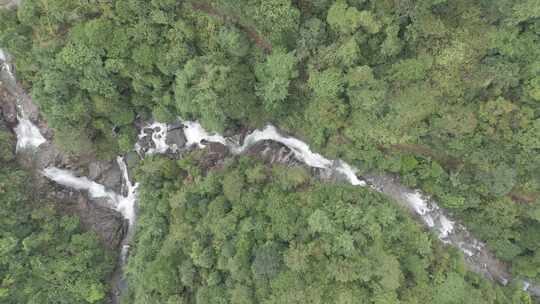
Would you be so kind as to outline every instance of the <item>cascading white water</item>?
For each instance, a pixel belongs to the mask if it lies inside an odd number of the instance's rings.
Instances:
[[[133,184],[130,180],[126,163],[125,164],[124,157],[117,157],[117,162],[122,172],[123,178],[123,184],[126,195],[119,195],[120,198],[117,205],[116,210],[120,212],[129,222],[131,227],[135,223],[136,211],[135,213],[136,204],[138,183]]]
[[[6,53],[1,49],[0,50],[0,70],[2,70],[6,71],[10,78],[14,79],[15,78],[10,64],[8,62],[8,57]]]
[[[205,145],[201,142],[205,141],[212,142],[217,142],[222,144],[227,145],[227,141],[223,136],[216,134],[210,135],[198,122],[188,121],[183,122],[185,127],[184,130],[184,134],[187,140],[186,144],[187,146],[196,145],[202,149]]]
[[[126,165],[122,157],[118,157],[117,162],[123,174],[123,179],[126,190],[126,195],[118,194],[111,190],[106,189],[106,187],[87,178],[77,176],[71,171],[54,167],[50,167],[43,170],[43,175],[61,185],[78,190],[87,191],[92,199],[101,198],[107,198],[110,203],[110,208],[116,210],[122,214],[124,218],[129,221],[130,226],[134,224],[135,220],[135,205],[136,201],[138,184],[133,184],[129,179]]]
[[[326,169],[330,168],[334,163],[334,162],[323,157],[322,155],[312,152],[307,144],[295,138],[282,136],[273,125],[268,125],[262,130],[255,130],[244,139],[244,143],[241,147],[235,146],[230,147],[233,152],[234,153],[238,154],[244,151],[255,143],[266,140],[270,140],[278,142],[290,148],[298,159],[299,159],[307,165],[311,167]]]
[[[19,151],[26,149],[30,149],[39,147],[42,144],[46,142],[46,140],[42,135],[39,130],[32,122],[27,116],[24,109],[21,105],[17,105],[17,109],[19,113],[17,116],[18,120],[18,124],[14,130],[17,137],[17,141],[16,150]],[[8,57],[6,53],[0,48],[0,72],[4,71],[7,72],[7,77],[11,82],[15,82],[15,77],[11,69],[11,66],[8,62]]]
[[[216,142],[226,145],[233,154],[241,154],[250,147],[259,142],[268,140],[278,142],[288,147],[297,158],[308,166],[328,170],[334,170],[344,175],[350,184],[357,186],[367,186],[366,182],[358,178],[356,169],[342,160],[330,160],[311,150],[308,144],[296,138],[284,136],[280,134],[276,127],[269,125],[261,130],[256,130],[246,136],[242,145],[240,145],[233,140],[224,137],[218,134],[211,134],[204,129],[201,124],[195,121],[182,121],[184,128],[184,133],[188,146],[196,145],[200,148],[205,147],[204,142]],[[446,243],[449,236],[454,229],[454,222],[441,212],[439,207],[434,202],[430,202],[429,198],[425,198],[419,191],[415,191],[407,195],[407,202],[409,206],[415,213],[421,217],[424,222],[428,227],[436,230],[440,239]],[[168,147],[161,136],[157,138],[153,136],[152,138],[156,147],[160,146],[162,153],[168,150]],[[166,125],[154,123],[144,128],[149,129],[159,126],[162,130],[167,129]],[[383,190],[375,188],[375,190],[380,192]]]
[[[18,151],[30,148],[36,148],[47,141],[42,135],[39,130],[29,119],[24,117],[24,113],[22,116],[18,116],[18,124],[14,130],[16,134],[17,138],[17,142],[16,149]]]
[[[240,154],[250,147],[259,142],[267,140],[278,142],[288,147],[294,154],[297,158],[310,167],[332,170],[342,173],[351,184],[355,186],[367,186],[366,182],[358,178],[356,169],[342,160],[330,160],[311,150],[308,144],[296,138],[281,135],[275,127],[270,124],[261,130],[256,130],[246,136],[242,145],[239,145],[232,140],[228,140],[222,136],[218,135],[209,135],[207,131],[197,122],[189,121],[184,121],[185,128],[184,132],[189,145],[194,145],[203,146],[202,141],[217,142],[227,145],[234,154]],[[439,211],[441,209],[434,203],[428,203],[429,199],[424,199],[421,192],[417,191],[408,195],[408,201],[412,209],[421,217],[428,227],[432,228],[435,227],[438,231],[439,238],[444,241],[454,229],[454,221],[449,219]]]
[[[263,130],[255,130],[245,138],[243,144],[240,146],[231,139],[228,139],[218,134],[214,134],[210,135],[198,122],[190,121],[183,121],[185,127],[184,132],[187,141],[187,145],[197,145],[202,148],[204,146],[203,141],[212,142],[217,142],[228,146],[232,153],[236,154],[240,154],[253,145],[262,141],[269,140],[281,143],[291,149],[296,157],[310,167],[326,169],[334,169],[344,174],[351,184],[365,186],[365,182],[358,179],[355,169],[346,163],[340,160],[336,161],[327,159],[317,153],[312,152],[308,144],[298,139],[291,137],[286,137],[280,134],[274,126],[270,125],[266,126]]]
[[[119,195],[118,195],[112,191],[108,190],[102,185],[90,180],[86,177],[79,177],[74,175],[74,173],[68,170],[61,169],[54,167],[50,167],[43,170],[43,174],[48,178],[61,185],[72,188],[78,190],[83,190],[89,193],[90,198],[109,198],[113,205],[117,205],[119,200]]]
[[[288,147],[297,158],[308,166],[341,173],[354,186],[367,186],[366,182],[358,178],[355,168],[340,160],[330,160],[317,153],[312,152],[308,144],[298,139],[281,135],[275,127],[270,125],[261,130],[256,130],[246,137],[241,146],[230,138],[226,138],[218,134],[209,134],[197,121],[184,121],[184,133],[188,146],[197,145],[200,149],[205,146],[204,142],[216,142],[226,145],[232,153],[239,154],[258,142],[268,140],[278,142]],[[85,177],[77,177],[72,172],[56,168],[47,168],[42,172],[45,176],[58,183],[75,189],[88,191],[91,198],[108,198],[111,204],[111,208],[120,212],[129,222],[128,236],[136,220],[135,208],[137,196],[137,184],[133,184],[129,179],[127,167],[122,157],[118,157],[117,161],[123,176],[125,195],[118,194]],[[430,229],[436,231],[442,242],[455,244],[467,257],[479,256],[486,245],[472,238],[467,241],[457,241],[455,236],[459,233],[470,235],[461,225],[457,225],[433,202],[418,191],[405,192],[405,201],[408,207],[416,213]],[[20,107],[19,124],[15,129],[17,136],[17,151],[29,148],[36,148],[47,141]],[[167,124],[155,122],[142,129],[138,139],[146,138],[145,130],[152,129],[151,135],[154,146],[144,154],[165,153],[172,149],[166,143],[168,128]],[[15,84],[15,79],[11,67],[6,61],[8,56],[0,48],[0,71],[5,71],[4,76]],[[122,263],[125,262],[129,246],[126,238],[122,248]],[[381,185],[373,184],[370,186],[377,191],[387,193]],[[142,156],[140,152],[140,146],[137,142],[135,149]],[[525,282],[524,290],[529,288],[529,282]],[[498,278],[504,284],[505,278]]]
[[[150,155],[156,153],[161,154],[166,152],[169,148],[166,142],[168,127],[166,123],[155,122],[143,128],[138,136],[139,140],[145,138],[147,135],[144,130],[153,130],[152,135],[152,141],[154,142],[155,148],[150,148],[145,154]],[[135,145],[135,149],[140,155],[140,145],[137,144]],[[159,129],[159,132],[154,130]]]

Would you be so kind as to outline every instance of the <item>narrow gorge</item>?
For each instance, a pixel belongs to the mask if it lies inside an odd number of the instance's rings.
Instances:
[[[270,153],[273,162],[300,164],[309,168],[318,179],[330,182],[343,182],[362,187],[369,187],[388,196],[407,210],[430,231],[436,234],[441,242],[458,248],[463,252],[465,261],[470,270],[481,274],[491,280],[505,285],[514,280],[520,280],[511,276],[504,263],[498,261],[483,242],[474,238],[463,225],[453,218],[435,202],[419,190],[411,189],[401,185],[398,178],[388,175],[368,174],[358,177],[357,170],[341,160],[331,160],[311,150],[308,144],[296,138],[281,134],[278,128],[270,125],[261,130],[255,130],[250,133],[227,137],[207,132],[197,121],[184,121],[179,119],[177,124],[173,126],[157,122],[150,123],[139,130],[139,140],[134,148],[140,157],[152,154],[182,155],[178,152],[196,149],[203,149],[210,143],[221,145],[235,155],[243,154],[254,146],[266,143],[278,143],[273,148],[259,149],[260,158]],[[116,192],[86,177],[77,175],[76,170],[50,166],[38,168],[45,177],[65,187],[88,193],[91,200],[95,203],[105,201],[106,207],[118,211],[129,224],[129,228],[121,244],[121,264],[125,263],[128,254],[129,240],[136,226],[136,213],[137,183],[130,180],[127,166],[123,157],[119,156],[116,162],[122,173],[122,186],[120,191]],[[40,148],[44,143],[51,144],[40,133],[51,134],[52,131],[37,127],[30,117],[41,126],[45,125],[37,112],[28,113],[24,110],[29,106],[34,107],[29,98],[18,85],[11,87],[12,94],[16,94],[18,103],[17,126],[13,129],[17,136],[17,151],[32,151],[37,154],[43,153]],[[2,70],[3,79],[16,84],[9,62],[4,62]],[[540,296],[540,286],[527,281],[522,281],[523,289],[536,296]],[[120,275],[115,284],[119,289],[122,280]],[[173,136],[176,140],[170,141]]]

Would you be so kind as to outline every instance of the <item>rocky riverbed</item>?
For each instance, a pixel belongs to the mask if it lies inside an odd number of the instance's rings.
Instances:
[[[272,126],[245,134],[226,138],[218,134],[209,134],[196,122],[180,121],[171,125],[155,122],[140,126],[139,140],[135,148],[139,157],[156,153],[164,154],[178,158],[191,149],[204,148],[209,150],[206,167],[218,167],[226,156],[232,154],[246,154],[261,158],[270,163],[280,163],[289,166],[305,166],[319,179],[330,182],[346,182],[359,186],[368,186],[389,196],[405,208],[429,230],[434,232],[442,242],[459,248],[464,254],[466,264],[470,270],[480,273],[489,279],[505,284],[513,280],[506,265],[497,260],[484,244],[475,238],[460,224],[428,197],[416,190],[403,187],[396,177],[378,174],[367,174],[362,177],[356,176],[354,168],[339,160],[330,160],[312,151],[307,144],[298,139],[284,135],[276,128]],[[25,119],[29,124],[27,133],[32,134],[34,126],[47,141],[35,140],[30,142],[18,152],[18,159],[24,166],[34,171],[39,184],[57,189],[49,194],[65,206],[66,212],[79,213],[86,228],[96,231],[106,245],[125,253],[129,245],[124,236],[129,234],[128,223],[135,224],[135,186],[129,179],[123,160],[98,161],[92,155],[76,156],[63,153],[52,144],[54,134],[40,116],[39,111],[30,98],[11,76],[12,68],[8,66],[0,73],[3,84],[0,94],[4,124],[16,130]],[[80,190],[75,191],[62,186],[55,186],[41,174],[48,168],[63,170],[47,176],[59,183]],[[539,285],[522,282],[533,295],[540,295]],[[92,195],[91,183],[104,187],[103,195]],[[116,291],[120,290],[122,285],[121,275],[117,273],[115,277]],[[136,156],[132,154],[128,158],[135,160]],[[39,145],[39,151],[32,150]],[[123,208],[117,208],[123,203]]]
[[[209,134],[197,122],[183,122],[186,145],[195,148],[206,148],[209,152],[209,160],[204,162],[204,166],[217,166],[224,157],[230,154],[245,154],[261,158],[269,164],[279,163],[288,166],[302,166],[311,171],[313,176],[324,182],[345,182],[359,186],[367,186],[390,197],[424,225],[427,231],[431,231],[444,243],[456,247],[463,253],[466,266],[472,271],[481,274],[488,279],[505,285],[514,280],[535,296],[540,296],[540,286],[518,278],[512,278],[508,265],[497,259],[484,243],[474,237],[466,228],[443,209],[430,197],[423,195],[420,191],[403,186],[397,176],[373,173],[357,176],[354,168],[339,160],[330,160],[310,150],[309,146],[303,142],[295,138],[281,134],[276,128],[270,126],[262,130],[255,130],[246,134],[226,138],[217,134]],[[142,151],[146,150],[140,144],[144,142],[157,141],[150,147],[161,146],[159,150],[173,157],[178,154],[178,147],[171,148],[166,146],[168,126],[153,122],[140,136],[139,147]],[[156,149],[146,151],[150,153],[157,153]],[[158,137],[152,132],[159,132]]]

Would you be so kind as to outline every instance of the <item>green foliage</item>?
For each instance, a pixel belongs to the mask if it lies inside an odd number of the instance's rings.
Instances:
[[[0,160],[2,163],[6,163],[12,161],[15,157],[14,145],[15,141],[13,134],[7,131],[0,129]]]
[[[0,172],[0,282],[0,303],[105,303],[109,289],[108,282],[116,261],[113,255],[105,250],[94,233],[83,231],[79,225],[79,219],[74,216],[64,215],[56,211],[52,203],[34,198],[44,194],[35,195],[32,180],[28,174],[7,162],[3,162]]]
[[[360,13],[358,11],[355,7],[349,7],[345,1],[336,1],[328,11],[327,21],[330,26],[341,32],[346,34],[351,33],[357,30],[359,26],[359,17]]]
[[[187,155],[178,168],[171,160],[159,159],[147,160],[137,176],[141,182],[139,224],[136,235],[133,255],[129,262],[129,295],[125,300],[131,303],[231,303],[413,303],[462,303],[474,298],[476,303],[506,303],[512,295],[506,295],[498,288],[464,271],[458,253],[444,250],[394,205],[382,196],[366,189],[344,185],[321,184],[307,177],[302,168],[266,167],[260,163],[248,158],[227,161],[224,169],[201,175],[196,165],[203,154]],[[161,174],[163,167],[176,166],[176,175]],[[288,187],[283,187],[283,178],[288,179]],[[149,171],[146,166],[158,166]],[[491,295],[497,292],[497,297],[480,295]]]
[[[235,28],[225,28],[220,30],[219,35],[219,42],[222,47],[229,53],[234,56],[243,57],[247,55],[249,51],[250,47],[249,42],[246,36],[242,32]]]
[[[18,78],[29,88],[61,147],[72,153],[93,153],[109,158],[130,148],[135,136],[129,131],[136,117],[169,121],[179,117],[198,120],[208,129],[221,132],[231,128],[260,126],[266,122],[271,122],[307,140],[320,153],[345,160],[364,171],[387,170],[401,175],[406,183],[418,186],[438,199],[477,235],[499,249],[494,251],[506,257],[519,252],[510,262],[519,275],[538,276],[525,265],[537,257],[539,247],[531,245],[529,237],[540,225],[520,202],[533,203],[540,193],[539,120],[540,80],[538,4],[536,0],[511,1],[447,0],[418,1],[240,0],[181,1],[163,0],[145,1],[123,0],[112,3],[105,1],[28,0],[16,11],[0,10],[0,44],[14,56]],[[254,293],[239,287],[233,290],[239,301],[256,297]],[[245,182],[267,180],[268,171],[246,174]],[[221,295],[214,288],[194,296],[207,299]],[[380,294],[377,301],[393,301],[393,294]],[[336,298],[347,299],[349,292],[336,289]],[[509,241],[520,250],[502,250]],[[281,182],[282,188],[295,187],[295,182]],[[8,150],[1,149],[2,157],[10,158]],[[508,198],[507,206],[497,203]]]
[[[199,117],[204,124],[208,126],[213,130],[223,131],[225,127],[230,126],[232,119],[237,119],[246,118],[251,111],[254,104],[254,98],[253,93],[250,88],[251,79],[244,66],[240,66],[232,67],[212,62],[210,58],[204,57],[201,57],[188,61],[182,70],[178,71],[176,78],[175,94],[176,98],[176,107],[180,115],[184,117]]]
[[[256,86],[256,91],[258,96],[262,97],[265,109],[270,112],[279,112],[284,110],[286,105],[285,101],[289,94],[289,88],[291,80],[298,77],[298,72],[296,69],[297,60],[294,53],[286,53],[281,50],[277,50],[267,57],[265,62],[255,66],[255,72],[258,82]]]

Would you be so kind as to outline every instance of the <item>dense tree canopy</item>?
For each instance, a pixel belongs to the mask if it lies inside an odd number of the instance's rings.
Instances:
[[[150,1],[128,0],[104,1],[25,0],[17,11],[0,11],[0,44],[15,56],[18,76],[31,91],[48,122],[57,132],[56,140],[73,153],[95,150],[104,158],[131,149],[136,136],[133,121],[154,118],[165,121],[179,116],[198,119],[209,129],[221,131],[241,126],[258,127],[268,121],[307,139],[320,153],[345,160],[364,171],[381,170],[399,174],[407,185],[420,187],[437,198],[459,218],[501,258],[512,264],[514,273],[540,280],[540,244],[535,240],[540,229],[540,35],[539,5],[537,0],[454,0],[359,1],[349,0],[264,0]]]
[[[526,303],[528,297],[520,291],[502,290],[476,275],[464,270],[461,253],[454,249],[448,250],[426,233],[395,205],[382,196],[366,189],[345,185],[322,184],[311,179],[303,167],[287,168],[278,165],[270,167],[248,158],[227,161],[225,168],[205,173],[198,164],[201,153],[184,158],[180,163],[164,159],[146,159],[139,170],[138,177],[141,182],[139,223],[128,271],[130,292],[125,303],[433,303]]]
[[[10,133],[0,129],[0,161],[2,165],[0,169],[0,303],[27,303],[31,304],[52,303],[78,304],[97,303],[106,303],[109,286],[109,277],[115,265],[114,254],[106,250],[93,232],[82,231],[77,216],[64,215],[58,211],[58,206],[43,196],[43,188],[38,194],[33,187],[33,182],[28,172],[20,168],[12,161],[14,149],[14,140]]]

